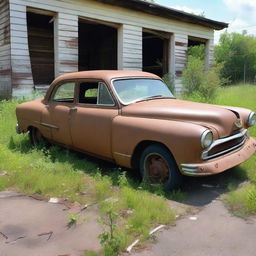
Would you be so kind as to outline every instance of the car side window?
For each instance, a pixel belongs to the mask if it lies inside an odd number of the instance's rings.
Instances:
[[[62,102],[67,102],[71,103],[74,102],[74,96],[75,86],[75,82],[68,82],[60,85],[55,92],[52,98],[53,101]]]
[[[79,103],[92,104],[97,105],[101,105],[114,106],[114,101],[108,90],[107,86],[102,82],[82,82],[81,84],[80,82],[79,93]]]

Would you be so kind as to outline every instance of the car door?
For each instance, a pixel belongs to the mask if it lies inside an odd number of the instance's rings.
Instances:
[[[78,92],[78,102],[76,106],[76,110],[72,112],[71,119],[71,135],[74,147],[83,151],[98,155],[105,158],[112,158],[111,144],[112,124],[113,118],[118,115],[118,108],[106,84],[100,81],[83,81],[79,83]]]
[[[76,83],[73,81],[66,81],[56,86],[51,95],[48,101],[45,105],[45,108],[42,114],[42,119],[41,123],[44,127],[46,133],[50,134],[52,140],[59,143],[67,146],[71,146],[72,144],[70,129],[70,122],[71,114],[74,108],[75,104],[75,87]]]

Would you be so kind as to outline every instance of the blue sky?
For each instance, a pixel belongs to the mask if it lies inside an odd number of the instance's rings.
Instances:
[[[231,32],[241,32],[245,29],[251,34],[256,35],[256,0],[156,0],[156,3],[189,12],[197,14],[204,13],[205,17],[216,20],[226,22],[230,24],[228,31]],[[217,43],[220,35],[224,31],[220,31],[215,33],[215,43]]]

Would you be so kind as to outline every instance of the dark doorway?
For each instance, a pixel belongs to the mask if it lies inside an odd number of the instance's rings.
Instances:
[[[54,77],[54,37],[53,16],[38,14],[30,12],[27,12],[28,39],[30,58],[34,85],[49,85],[53,81]]]
[[[207,41],[206,39],[194,37],[188,37],[188,47],[201,45],[205,45]]]
[[[105,69],[109,70],[113,70],[117,69],[117,29],[113,27],[85,20],[80,20],[79,23],[79,71],[86,70],[101,70]]]
[[[145,71],[153,73],[161,77],[165,74],[168,73],[168,66],[169,46],[169,39],[163,37],[159,35],[156,34],[158,33],[143,32],[143,71]]]

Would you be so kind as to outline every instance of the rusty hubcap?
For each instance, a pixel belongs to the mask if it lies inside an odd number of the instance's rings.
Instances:
[[[168,182],[170,173],[169,171],[169,167],[166,160],[160,155],[156,153],[155,153],[148,155],[144,162],[145,164],[145,169],[147,176],[148,179],[151,184],[165,184]]]

